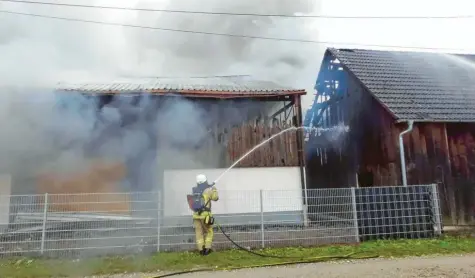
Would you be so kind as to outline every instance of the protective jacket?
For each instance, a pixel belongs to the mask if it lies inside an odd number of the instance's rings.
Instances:
[[[193,219],[204,219],[207,217],[212,216],[211,208],[212,206],[211,201],[218,201],[219,199],[218,191],[214,185],[210,185],[207,183],[197,185],[197,186],[192,189],[194,196],[199,196],[202,198],[201,205],[201,209],[194,211],[193,215]]]

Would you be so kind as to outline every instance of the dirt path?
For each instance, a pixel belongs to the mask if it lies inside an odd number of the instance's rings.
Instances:
[[[442,278],[475,278],[475,255],[444,257],[418,258],[394,259],[381,259],[361,261],[335,262],[291,266],[242,270],[226,272],[199,273],[176,276],[178,278],[242,278],[246,277],[267,278],[311,278],[315,277],[336,278],[359,278],[363,277],[378,278],[417,278],[421,277]],[[154,277],[150,274],[127,274],[121,275],[108,276],[116,278],[137,278]]]

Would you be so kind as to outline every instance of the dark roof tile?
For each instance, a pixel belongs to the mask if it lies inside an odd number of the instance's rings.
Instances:
[[[330,48],[329,52],[335,57],[363,83],[374,96],[378,100],[387,107],[396,118],[400,120],[458,121],[475,122],[475,55],[464,55],[416,52],[361,50],[356,49],[342,50]]]

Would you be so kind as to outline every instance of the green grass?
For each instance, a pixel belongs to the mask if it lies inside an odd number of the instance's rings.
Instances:
[[[170,253],[162,253],[151,256],[118,257],[96,258],[72,261],[60,260],[51,260],[28,258],[0,259],[0,276],[21,278],[26,277],[58,277],[108,274],[117,273],[145,272],[186,270],[198,268],[205,268],[240,267],[259,264],[275,263],[287,261],[291,259],[279,259],[258,257],[242,251],[231,250],[213,253],[207,257],[202,257],[192,252]],[[297,257],[309,257],[343,255],[357,251],[359,255],[378,255],[382,257],[397,257],[445,254],[475,253],[475,238],[467,236],[446,236],[438,239],[416,240],[402,240],[366,242],[356,246],[334,246],[314,248],[290,248],[268,249],[259,252],[268,254]]]

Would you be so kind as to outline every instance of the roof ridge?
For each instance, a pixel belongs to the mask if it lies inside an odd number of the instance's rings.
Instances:
[[[344,48],[329,47],[327,50],[339,52],[337,51],[344,51],[355,52],[355,53],[359,51],[376,52],[393,53],[411,53],[438,54],[459,55],[475,55],[475,53],[466,53],[444,52],[437,52],[424,50],[420,51],[408,49],[389,50],[387,49],[380,49],[358,48]]]

